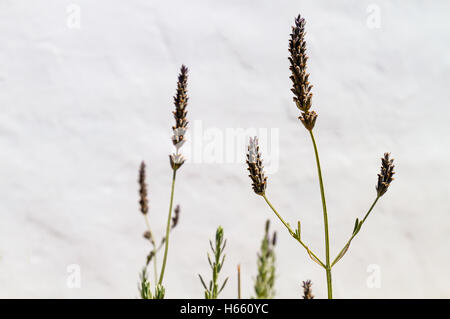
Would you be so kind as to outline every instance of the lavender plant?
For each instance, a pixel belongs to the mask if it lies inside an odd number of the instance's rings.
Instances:
[[[162,284],[167,260],[172,217],[172,211],[174,194],[176,175],[178,169],[182,166],[185,161],[184,157],[179,153],[179,149],[182,147],[186,140],[185,135],[187,128],[188,122],[186,117],[187,113],[186,107],[188,102],[187,91],[187,79],[188,69],[182,64],[178,79],[176,95],[174,97],[175,111],[173,111],[175,122],[175,124],[172,128],[173,132],[172,141],[176,151],[173,155],[169,155],[170,163],[173,172],[168,216],[166,229],[164,255],[158,284]]]
[[[274,248],[276,244],[276,232],[273,233],[271,238],[269,231],[271,221],[267,220],[265,226],[265,230],[263,239],[261,243],[260,251],[257,256],[257,269],[258,271],[254,286],[255,296],[256,299],[269,299],[274,298],[275,294],[274,286],[275,282],[275,269],[276,271],[275,263],[276,259],[275,255]]]
[[[298,220],[296,229],[293,229],[290,224],[285,221],[268,199],[266,195],[267,182],[267,178],[264,173],[261,155],[259,149],[257,137],[250,138],[247,156],[247,162],[249,174],[252,181],[252,186],[255,193],[263,197],[266,202],[287,229],[290,235],[304,248],[311,259],[325,270],[326,275],[328,298],[332,299],[332,268],[345,254],[348,250],[352,241],[359,231],[380,198],[385,194],[393,180],[394,170],[393,159],[391,159],[389,153],[385,153],[382,159],[381,171],[378,175],[378,180],[375,199],[362,220],[356,219],[352,233],[349,239],[342,249],[333,260],[330,257],[330,247],[328,217],[323,179],[318,150],[317,145],[313,131],[318,116],[316,112],[311,110],[312,104],[312,86],[309,82],[309,73],[306,72],[308,57],[306,53],[305,30],[305,19],[299,15],[295,20],[295,24],[292,28],[291,37],[289,41],[289,58],[291,75],[290,78],[293,84],[291,91],[294,95],[293,100],[300,112],[299,119],[308,132],[312,143],[316,162],[319,185],[321,197],[324,226],[325,248],[325,261],[323,261],[306,245],[301,236],[301,224]]]
[[[141,162],[139,170],[139,176],[138,180],[139,186],[139,199],[140,210],[144,217],[147,227],[147,229],[144,234],[144,238],[150,241],[152,245],[152,249],[148,255],[146,259],[146,263],[141,272],[140,277],[139,291],[142,299],[152,299],[156,296],[164,296],[164,288],[160,285],[156,285],[157,279],[157,261],[156,256],[158,249],[150,225],[148,217],[149,206],[148,203],[148,196],[146,180],[146,167],[144,162]],[[154,294],[152,294],[148,277],[147,272],[147,267],[153,259],[154,266],[155,286],[155,290]]]
[[[201,283],[205,290],[204,295],[206,299],[217,299],[219,294],[221,293],[225,286],[228,280],[228,276],[224,281],[220,287],[218,282],[220,272],[222,269],[225,260],[225,256],[224,251],[226,244],[226,240],[224,240],[223,231],[223,227],[219,226],[216,231],[215,240],[214,246],[210,239],[209,243],[214,256],[213,262],[208,252],[208,261],[212,271],[212,278],[209,283],[209,285],[206,284],[203,278],[200,274],[198,275],[200,279]]]
[[[172,178],[169,208],[165,235],[157,246],[156,241],[150,226],[150,222],[148,216],[149,207],[146,180],[146,167],[144,162],[142,162],[139,171],[139,196],[140,212],[144,215],[147,229],[143,237],[150,241],[152,248],[146,259],[146,263],[140,275],[139,291],[142,299],[163,299],[165,292],[163,281],[168,255],[169,241],[171,232],[179,222],[180,208],[178,204],[174,210],[173,205],[176,175],[177,171],[183,164],[185,160],[179,151],[185,142],[185,135],[187,128],[188,122],[186,118],[187,114],[186,108],[188,100],[187,93],[187,76],[188,70],[183,64],[179,73],[176,93],[174,97],[175,110],[173,113],[175,120],[175,124],[172,128],[173,131],[172,142],[175,148],[175,153],[168,156],[172,170]],[[151,293],[150,282],[148,278],[147,267],[153,261],[153,267],[155,287],[154,293]],[[157,253],[163,248],[164,246],[164,252],[161,269],[158,277]]]

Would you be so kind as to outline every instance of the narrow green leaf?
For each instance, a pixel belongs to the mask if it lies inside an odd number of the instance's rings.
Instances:
[[[359,225],[359,220],[360,219],[356,218],[352,234],[355,234],[355,232],[357,229]]]
[[[224,281],[221,287],[218,292],[219,293],[221,293],[225,286],[229,278],[228,276]]]
[[[198,275],[202,284],[206,291],[208,289],[201,275],[199,273]]]

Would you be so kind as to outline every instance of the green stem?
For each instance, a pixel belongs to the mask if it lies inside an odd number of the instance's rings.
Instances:
[[[333,261],[331,265],[332,268],[341,258],[342,258],[344,253],[345,253],[344,250],[347,250],[351,242],[357,234],[358,233],[353,233],[349,240],[347,242],[344,247],[339,253]],[[370,207],[368,211],[361,222],[361,224],[360,229],[364,223],[375,206],[377,202],[380,197],[378,195]]]
[[[154,261],[154,269],[155,283],[157,282],[158,274],[157,264],[156,249],[154,249],[154,257],[153,255]]]
[[[273,206],[268,199],[264,193],[262,196],[264,198],[266,202],[280,220],[285,226],[288,230],[291,235],[294,236],[295,233],[294,232],[288,223],[286,223],[282,217],[281,217],[277,211]],[[307,245],[303,243],[303,242],[300,238],[296,238],[299,243],[307,250],[308,254],[309,254],[314,257],[315,261],[317,261],[322,267],[326,268],[325,264],[309,249]]]
[[[376,198],[369,209],[362,221],[361,224],[362,225],[365,221],[375,206],[377,202],[380,197],[378,195]]]
[[[159,280],[159,284],[161,285],[164,277],[164,273],[166,265],[167,257],[168,253],[169,239],[171,224],[172,213],[173,201],[175,184],[176,174],[176,169],[173,169],[173,175],[172,180],[171,191],[169,209],[165,239],[165,247],[163,261]]]
[[[322,203],[324,223],[325,237],[326,262],[326,275],[327,281],[328,299],[332,299],[332,282],[331,271],[330,258],[329,239],[328,220],[326,204],[322,175],[319,156],[315,139],[311,129],[309,131],[313,145],[314,149],[317,167],[319,180],[320,188]]]
[[[150,225],[147,214],[145,214],[145,220],[148,230],[150,234],[150,239],[153,246],[153,257],[154,271],[155,283],[156,283],[158,279],[157,266],[157,259],[156,255],[157,253],[157,249],[156,244],[154,239],[153,234],[151,230]]]

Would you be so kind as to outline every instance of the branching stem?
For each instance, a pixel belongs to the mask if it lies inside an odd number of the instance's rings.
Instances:
[[[315,255],[301,239],[302,238],[295,237],[295,233],[292,229],[290,225],[284,221],[284,220],[273,206],[268,199],[265,194],[261,196],[265,199],[266,202],[280,220],[288,230],[291,235],[306,249],[311,258],[324,268],[326,268],[326,265]]]
[[[348,248],[351,242],[357,234],[357,233],[353,232],[352,236],[350,238],[347,242],[343,249],[342,249],[333,261],[331,265],[332,268],[343,256],[343,255]],[[368,211],[361,222],[359,228],[361,228],[363,223],[364,223],[375,206],[380,196],[377,196],[376,198],[370,207]]]

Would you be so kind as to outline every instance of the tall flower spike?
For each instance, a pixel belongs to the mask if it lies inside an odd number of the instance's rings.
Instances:
[[[384,157],[381,158],[382,164],[380,174],[378,174],[378,182],[376,188],[378,197],[380,197],[384,195],[388,189],[390,183],[394,180],[393,176],[395,173],[393,169],[394,169],[394,165],[393,163],[394,159],[390,159],[390,153],[386,153],[385,152]]]
[[[146,175],[146,167],[144,162],[142,161],[140,166],[139,173],[139,195],[140,201],[139,201],[141,213],[145,215],[148,213],[148,201],[147,196]]]
[[[185,142],[185,135],[187,128],[188,122],[186,118],[187,114],[186,107],[188,103],[187,88],[188,68],[183,65],[182,64],[178,78],[176,94],[174,97],[175,111],[173,111],[174,118],[175,120],[175,124],[172,128],[173,132],[172,141],[176,149],[176,153],[169,156],[172,169],[176,170],[183,165],[185,160],[182,155],[178,153],[179,150]]]
[[[248,171],[250,172],[249,176],[252,181],[252,186],[255,193],[261,196],[265,194],[266,185],[267,177],[265,177],[261,156],[259,149],[258,141],[257,137],[253,137],[255,138],[250,138],[249,143],[247,157]]]
[[[175,126],[172,127],[174,134],[172,138],[172,142],[177,148],[181,147],[184,142],[184,135],[186,131],[188,123],[186,119],[187,112],[186,107],[188,103],[187,88],[188,68],[183,65],[182,64],[178,78],[176,94],[174,97],[175,111],[173,111],[175,122]]]
[[[313,86],[309,82],[309,75],[306,71],[308,56],[306,55],[305,28],[305,19],[299,15],[295,20],[295,26],[292,27],[291,39],[289,41],[289,48],[290,56],[289,58],[291,74],[290,78],[293,83],[292,91],[294,95],[293,99],[300,111],[302,112],[299,118],[304,125],[309,130],[313,130],[317,116],[316,112],[310,110],[312,102],[312,94],[311,90]]]

